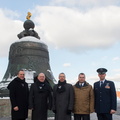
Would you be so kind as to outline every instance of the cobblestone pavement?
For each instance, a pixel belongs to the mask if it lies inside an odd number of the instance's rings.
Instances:
[[[96,114],[94,113],[92,113],[90,118],[92,119],[90,120],[97,120]],[[113,120],[120,120],[120,115],[113,115]],[[9,116],[9,118],[3,117],[5,118],[0,118],[0,120],[11,120]],[[48,118],[48,120],[53,120],[53,118]],[[30,120],[29,118],[28,120]]]

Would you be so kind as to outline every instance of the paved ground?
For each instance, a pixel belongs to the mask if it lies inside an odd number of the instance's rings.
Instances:
[[[113,120],[120,120],[120,115],[113,115]],[[92,114],[91,115],[91,120],[97,120],[96,114],[94,113]],[[3,117],[5,118],[0,118],[0,120],[12,120],[9,118],[7,118]],[[48,120],[53,120],[53,118],[48,118]],[[29,118],[29,120],[30,120],[30,119]]]

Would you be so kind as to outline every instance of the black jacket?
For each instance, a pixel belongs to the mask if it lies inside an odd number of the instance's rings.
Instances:
[[[12,107],[11,110],[12,118],[17,119],[26,119],[28,116],[28,99],[29,93],[28,84],[24,81],[26,80],[21,80],[21,79],[17,77],[18,78],[16,78],[11,82],[10,83],[7,88],[9,89],[9,94]],[[13,108],[16,107],[17,105],[19,109],[18,111],[14,111]]]
[[[47,120],[47,110],[50,109],[51,109],[52,105],[52,93],[51,95],[52,90],[51,86],[50,86],[48,82],[47,84],[47,81],[43,83],[38,81],[38,79],[36,82],[31,85],[29,97],[29,108],[32,109],[32,120]]]
[[[71,111],[73,110],[74,98],[74,92],[73,87],[72,85],[67,83],[63,83],[63,85],[62,85],[58,83],[58,84],[54,86],[53,91],[53,110],[56,114],[55,115],[55,120],[71,120]],[[61,89],[61,90],[58,89],[62,88]]]

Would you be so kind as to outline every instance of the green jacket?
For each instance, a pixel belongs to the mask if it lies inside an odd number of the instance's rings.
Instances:
[[[80,87],[79,85],[79,81],[73,86],[74,90],[74,95],[75,93],[74,102],[74,106],[73,113],[76,114],[89,114],[93,112],[94,112],[94,93],[92,87],[89,83],[85,82],[84,85],[85,86]]]

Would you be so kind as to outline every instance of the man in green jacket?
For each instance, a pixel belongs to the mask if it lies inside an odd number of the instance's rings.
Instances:
[[[85,81],[85,75],[84,73],[80,73],[78,76],[78,82],[73,86],[75,95],[74,103],[74,107],[73,111],[74,115],[74,120],[90,120],[90,113],[94,112],[94,95],[93,90],[91,85]]]

